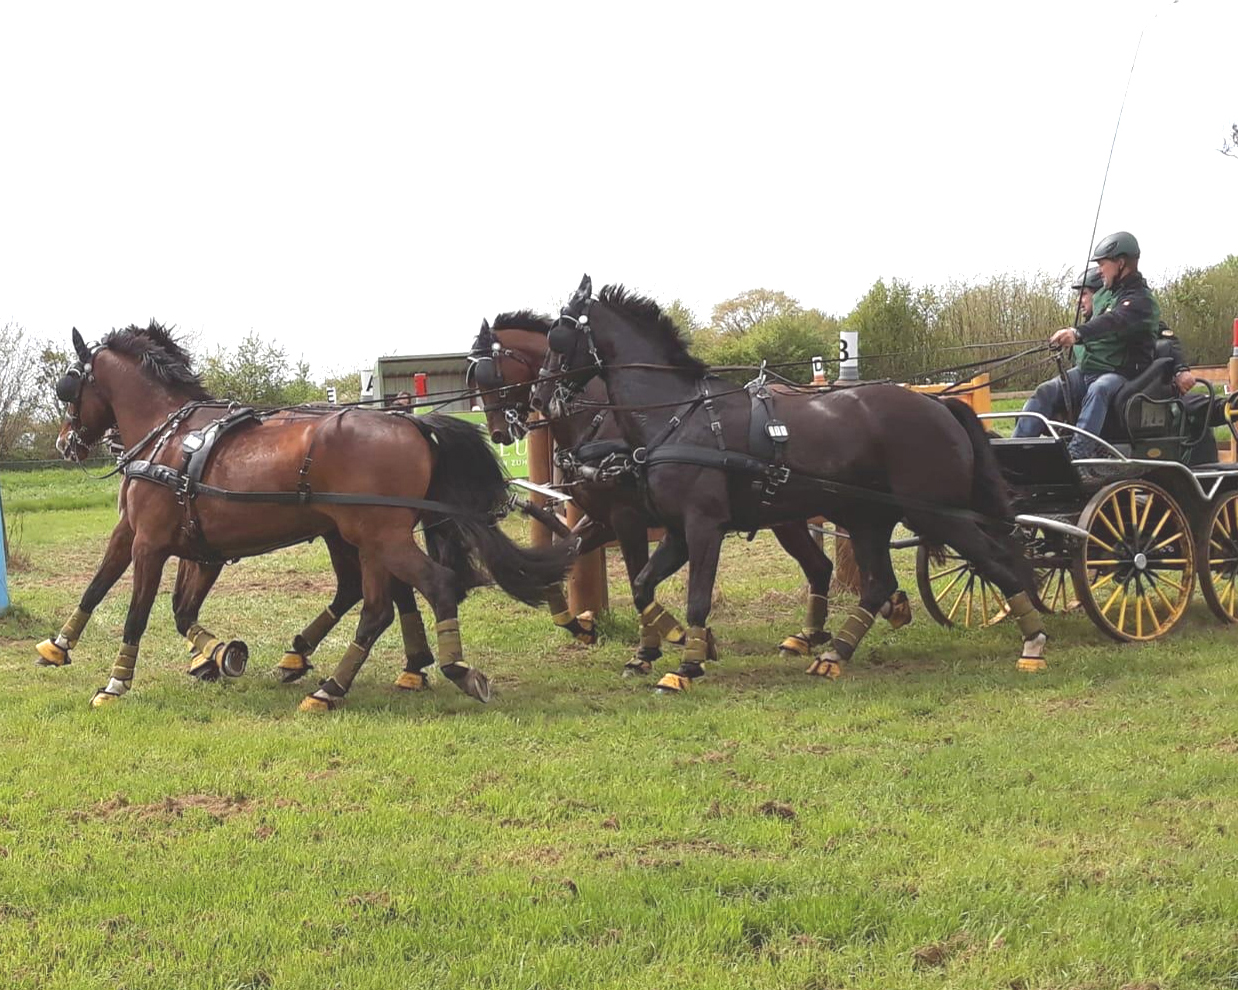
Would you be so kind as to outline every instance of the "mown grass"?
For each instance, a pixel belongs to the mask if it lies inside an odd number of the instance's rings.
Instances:
[[[1233,987],[1238,981],[1238,691],[1232,669],[1236,631],[1218,628],[1200,603],[1177,635],[1147,647],[1115,646],[1079,617],[1051,618],[1052,672],[1039,678],[1017,675],[1015,631],[945,632],[924,617],[896,633],[879,624],[843,681],[820,683],[770,648],[799,622],[799,578],[769,537],[727,540],[713,621],[725,653],[719,668],[688,696],[668,700],[616,675],[635,632],[616,559],[610,561],[614,610],[600,648],[572,646],[539,614],[486,589],[466,601],[461,619],[469,657],[495,679],[496,701],[483,708],[439,680],[430,694],[400,695],[389,686],[399,665],[398,636],[381,641],[343,711],[318,719],[294,713],[305,688],[281,686],[266,674],[294,632],[326,602],[333,581],[320,546],[300,547],[228,568],[203,615],[211,629],[248,640],[254,658],[246,678],[215,686],[189,681],[168,610],[171,568],[143,646],[136,692],[108,711],[86,707],[113,659],[126,606],[126,582],[101,606],[67,669],[34,668],[32,643],[60,626],[93,568],[114,513],[103,508],[23,514],[29,568],[11,579],[17,612],[0,623],[0,972],[12,987],[395,987],[1144,988]],[[347,621],[325,642],[320,658],[339,656],[353,627]],[[661,597],[679,612],[684,586],[675,579]]]

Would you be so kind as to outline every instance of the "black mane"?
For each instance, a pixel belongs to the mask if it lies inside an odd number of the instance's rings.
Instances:
[[[653,299],[628,291],[622,284],[606,285],[599,294],[599,300],[635,322],[643,329],[655,331],[663,336],[670,349],[668,360],[673,365],[703,376],[708,370],[706,365],[690,353],[688,343],[680,329]]]
[[[546,334],[554,323],[551,318],[543,314],[539,314],[529,310],[523,310],[514,312],[502,313],[496,317],[492,329],[497,330],[517,329]]]
[[[101,345],[118,353],[138,359],[140,368],[159,382],[176,387],[194,399],[212,399],[203,387],[199,376],[192,368],[192,359],[164,326],[153,320],[144,328],[134,325],[112,331],[103,338]]]

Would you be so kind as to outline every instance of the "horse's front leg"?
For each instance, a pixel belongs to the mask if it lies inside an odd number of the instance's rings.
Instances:
[[[692,682],[705,675],[704,662],[718,659],[717,647],[707,623],[724,531],[717,519],[695,515],[687,521],[686,532],[689,560],[688,601],[686,617],[689,624],[681,665],[676,672],[666,674],[656,685],[661,693],[679,693],[687,690]]]
[[[71,662],[70,651],[77,643],[94,610],[131,563],[134,534],[126,519],[122,517],[113,531],[100,566],[82,596],[79,606],[57,635],[39,643],[36,648],[40,658],[35,662],[42,666],[66,666]]]
[[[198,623],[200,609],[222,570],[223,564],[208,564],[182,560],[179,565],[176,586],[173,595],[173,611],[177,630],[188,641],[190,654],[188,674],[207,682],[217,680],[221,673],[233,677],[243,674],[248,660],[248,647],[243,641],[235,640],[223,643]]]
[[[139,644],[147,624],[150,611],[157,593],[163,568],[169,554],[164,547],[155,548],[138,544],[133,551],[134,576],[133,591],[123,633],[123,640],[108,683],[92,697],[91,706],[98,707],[115,702],[131,688],[137,660]]]
[[[673,615],[665,611],[655,598],[656,589],[665,580],[680,569],[688,559],[688,545],[682,533],[668,526],[663,538],[640,570],[631,580],[631,588],[641,627],[641,644],[637,653],[624,665],[623,676],[651,674],[653,662],[661,656],[660,645],[663,639],[681,646],[686,634]],[[646,651],[647,646],[652,647],[656,641],[657,650]]]
[[[572,614],[563,584],[548,587],[546,594],[546,602],[554,623],[571,634],[576,641],[586,645],[595,645],[598,638],[596,618],[592,612],[587,610],[578,615]],[[576,541],[578,557],[604,546],[614,537],[611,526],[586,514],[572,528],[569,539]]]

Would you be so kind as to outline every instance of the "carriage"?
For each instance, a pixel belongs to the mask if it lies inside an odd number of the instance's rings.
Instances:
[[[1016,534],[1036,572],[1041,600],[1051,611],[1081,608],[1104,633],[1119,641],[1151,641],[1168,633],[1181,622],[1197,583],[1211,611],[1224,623],[1238,622],[1238,464],[1218,462],[1212,429],[1223,423],[1237,439],[1234,421],[1238,395],[1217,396],[1206,381],[1206,393],[1178,397],[1171,387],[1173,360],[1161,356],[1114,397],[1100,437],[1031,412],[985,413],[980,418],[989,424],[1031,415],[1043,420],[1044,436],[1016,439],[991,434],[990,444],[1012,488],[1018,524]],[[934,557],[922,546],[917,552],[916,581],[928,614],[945,626],[977,627],[1003,621],[1008,613],[1004,597],[967,562],[952,553]],[[1109,456],[1071,460],[1066,444],[1073,433],[1088,437]]]

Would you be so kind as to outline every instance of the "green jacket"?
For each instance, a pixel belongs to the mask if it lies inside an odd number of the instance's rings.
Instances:
[[[1160,309],[1143,276],[1136,271],[1109,289],[1101,289],[1094,297],[1092,318],[1076,329],[1084,351],[1077,365],[1085,375],[1097,375],[1113,371],[1127,378],[1132,378],[1151,363],[1160,323]]]

